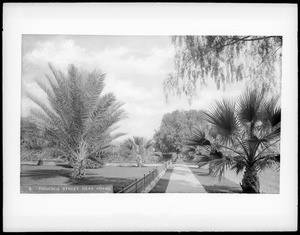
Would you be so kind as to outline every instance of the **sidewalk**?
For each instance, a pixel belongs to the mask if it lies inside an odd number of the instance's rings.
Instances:
[[[203,187],[199,181],[196,178],[192,172],[184,162],[180,158],[176,163],[172,165],[173,169],[173,170],[167,189],[166,188],[166,193],[206,193],[205,189]]]

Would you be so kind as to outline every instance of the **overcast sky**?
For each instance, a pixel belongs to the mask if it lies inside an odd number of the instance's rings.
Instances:
[[[190,106],[185,98],[172,97],[166,102],[162,84],[168,73],[174,72],[174,49],[168,36],[83,36],[23,35],[22,42],[22,116],[26,116],[29,112],[30,108],[34,105],[25,95],[25,91],[29,91],[42,99],[46,99],[46,97],[36,83],[37,80],[46,81],[45,74],[51,74],[47,65],[49,61],[58,69],[65,70],[69,64],[74,63],[77,67],[92,70],[97,68],[106,73],[105,86],[104,93],[109,92],[113,92],[120,101],[124,102],[124,108],[127,114],[128,118],[119,123],[119,131],[129,134],[125,137],[136,136],[143,136],[148,138],[152,138],[155,130],[159,129],[160,123],[164,114],[176,110],[200,109],[212,104],[213,100],[223,95],[222,91],[217,91],[213,86],[201,92],[199,99],[194,101]],[[243,86],[238,85],[230,91],[230,95],[239,93]]]

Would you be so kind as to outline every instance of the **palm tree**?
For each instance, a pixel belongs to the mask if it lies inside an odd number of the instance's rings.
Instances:
[[[105,74],[95,70],[94,72],[79,71],[74,65],[70,65],[67,74],[55,70],[51,64],[48,64],[54,76],[53,77],[47,76],[49,87],[39,81],[38,84],[42,90],[46,93],[48,100],[48,105],[28,92],[27,96],[38,105],[38,108],[31,110],[31,117],[34,122],[43,131],[38,137],[46,141],[50,144],[43,148],[43,152],[49,155],[55,153],[68,159],[73,167],[73,171],[70,176],[77,179],[84,178],[85,172],[86,160],[92,160],[96,161],[105,156],[109,153],[112,145],[112,141],[123,134],[112,132],[116,129],[113,125],[124,117],[124,112],[121,108],[122,104],[116,101],[115,97],[111,92],[101,96],[104,86],[104,80]]]
[[[153,155],[154,155],[153,148],[153,144],[152,140],[149,140],[145,139],[147,138],[134,136],[131,140],[131,138],[126,139],[124,143],[124,147],[125,149],[126,155],[134,157],[137,163],[138,168],[139,167],[142,167],[145,160]]]
[[[259,193],[260,187],[258,173],[263,170],[277,166],[279,170],[280,155],[279,151],[280,137],[281,109],[279,105],[279,96],[269,100],[265,99],[263,93],[258,93],[253,90],[247,89],[238,99],[236,103],[229,99],[224,99],[216,103],[214,107],[205,113],[207,121],[212,125],[212,132],[208,134],[200,130],[195,130],[191,137],[187,140],[186,145],[192,147],[201,157],[201,164],[208,164],[213,170],[213,177],[219,175],[220,179],[224,176],[224,170],[229,169],[233,170],[238,174],[244,171],[244,173],[241,185],[243,192],[248,193]]]

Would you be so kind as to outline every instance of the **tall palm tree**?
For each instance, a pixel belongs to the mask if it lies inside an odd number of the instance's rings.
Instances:
[[[247,89],[238,99],[236,103],[229,99],[224,99],[221,101],[216,102],[215,106],[205,112],[207,121],[212,125],[213,131],[209,134],[201,130],[195,130],[191,137],[187,140],[186,145],[192,147],[201,157],[200,163],[207,164],[213,169],[213,177],[219,175],[220,179],[224,174],[224,170],[229,169],[233,170],[238,174],[244,171],[241,186],[244,193],[259,193],[260,187],[258,173],[263,170],[275,166],[279,167],[280,157],[279,149],[280,137],[281,109],[279,105],[279,96],[269,100],[265,99],[263,93],[258,93],[253,90]]]
[[[134,136],[131,140],[131,138],[126,139],[124,145],[125,151],[128,156],[132,156],[135,158],[138,167],[142,167],[144,162],[146,158],[150,157],[155,154],[153,151],[153,144],[152,140],[149,140],[145,139],[147,138]]]
[[[73,169],[71,177],[76,179],[84,177],[86,163],[87,159],[96,161],[100,158],[108,154],[112,145],[112,141],[123,134],[112,132],[117,128],[113,125],[124,117],[124,112],[121,108],[122,104],[116,101],[115,97],[111,92],[101,96],[104,86],[104,82],[105,74],[95,70],[94,72],[79,71],[74,65],[70,65],[67,74],[55,69],[50,63],[49,66],[53,74],[52,78],[46,74],[48,81],[48,86],[40,82],[37,83],[46,94],[48,99],[48,105],[28,92],[27,96],[37,104],[38,108],[31,110],[31,117],[43,132],[38,137],[52,144],[43,148],[43,152],[50,155],[55,153],[65,157],[72,163]]]

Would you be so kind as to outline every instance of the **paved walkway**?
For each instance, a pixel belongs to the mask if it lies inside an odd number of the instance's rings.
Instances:
[[[203,187],[199,181],[196,178],[192,172],[188,167],[183,161],[184,160],[177,160],[177,162],[176,163],[172,165],[173,169],[173,170],[168,186],[166,190],[166,193],[206,193],[205,189]]]

